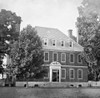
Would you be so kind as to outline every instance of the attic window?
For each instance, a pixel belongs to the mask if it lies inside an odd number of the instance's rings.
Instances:
[[[44,40],[44,44],[45,46],[48,45],[48,39],[44,38],[43,42]]]
[[[73,42],[71,40],[69,43],[70,48],[71,47],[73,47]]]
[[[64,41],[61,41],[61,46],[64,46]]]
[[[56,41],[54,40],[52,40],[52,45],[55,46],[56,45]]]

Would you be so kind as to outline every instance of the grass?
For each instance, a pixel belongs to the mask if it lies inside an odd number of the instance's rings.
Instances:
[[[1,87],[0,90],[0,98],[100,98],[100,89],[98,88],[24,88],[18,87],[14,88],[8,87]]]

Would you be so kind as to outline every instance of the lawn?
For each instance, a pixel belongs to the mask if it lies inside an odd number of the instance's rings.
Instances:
[[[21,88],[15,87],[17,88],[5,87],[0,87],[0,98],[100,98],[100,88],[23,88],[19,87]]]

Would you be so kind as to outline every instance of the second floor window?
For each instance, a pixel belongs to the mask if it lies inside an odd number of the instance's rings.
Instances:
[[[54,61],[57,61],[58,57],[57,53],[54,53],[53,57]]]
[[[46,47],[48,44],[48,39],[44,38],[46,39],[43,39],[43,43]]]
[[[67,54],[63,53],[61,55],[61,61],[64,62],[66,61],[66,55]]]
[[[45,62],[49,61],[49,54],[50,53],[46,52],[44,54],[44,61],[47,61]]]
[[[71,63],[74,63],[74,54],[70,54],[70,58],[69,58]]]
[[[78,55],[77,59],[78,61],[78,63],[82,63],[82,60],[81,55]]]

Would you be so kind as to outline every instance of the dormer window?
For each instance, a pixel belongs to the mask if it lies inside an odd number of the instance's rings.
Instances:
[[[44,38],[43,42],[44,41],[43,43],[46,47],[48,44],[48,40],[49,39],[45,38]]]
[[[64,46],[65,42],[64,44],[64,41],[61,41],[61,46]]]
[[[70,48],[71,47],[73,47],[73,42],[71,40],[69,43]]]
[[[56,41],[54,40],[52,40],[52,45],[55,46],[56,45]]]

